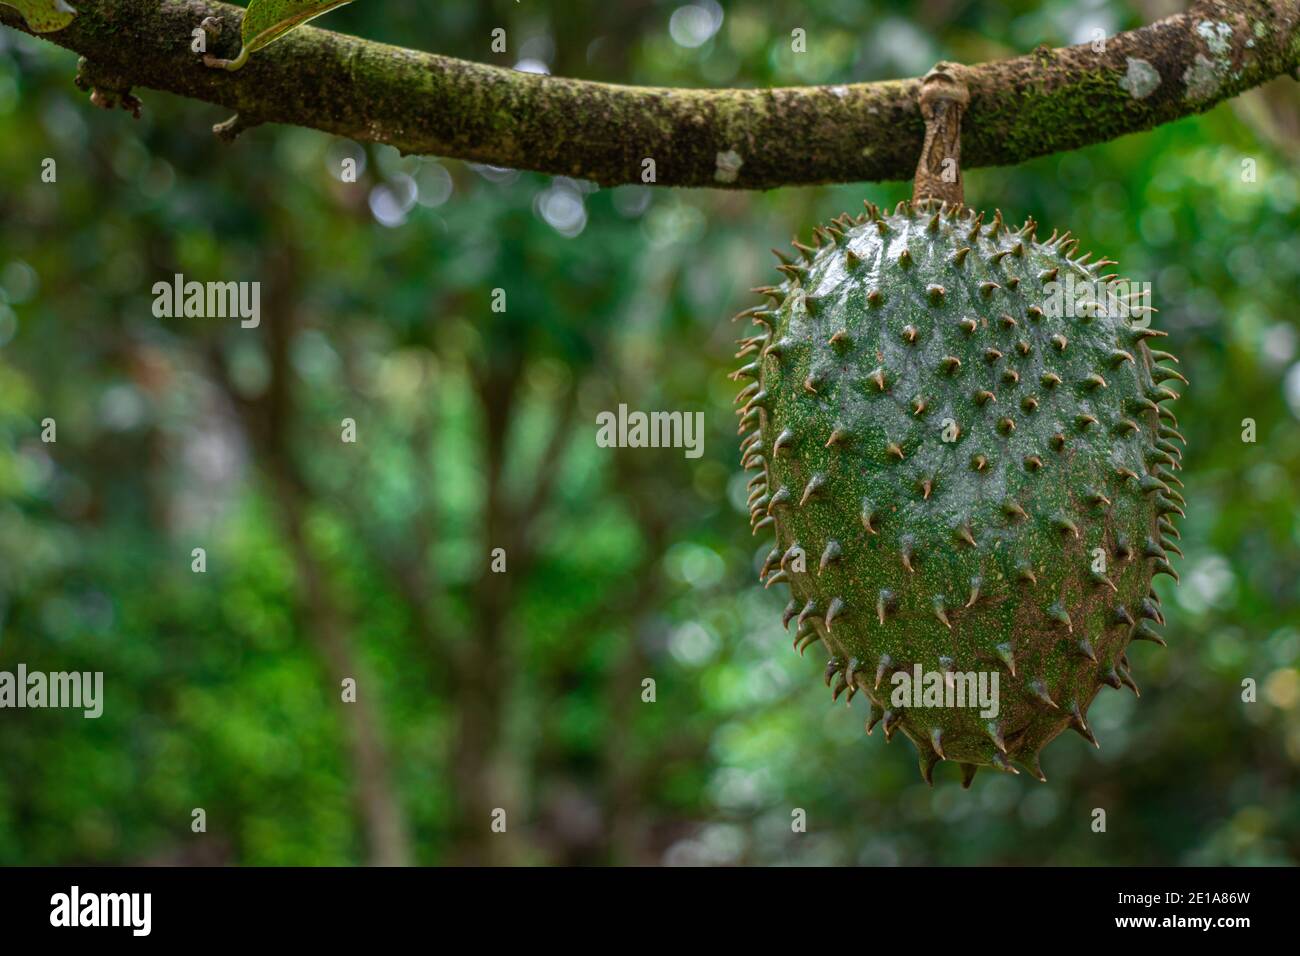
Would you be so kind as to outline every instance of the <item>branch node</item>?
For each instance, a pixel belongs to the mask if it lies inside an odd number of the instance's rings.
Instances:
[[[126,78],[105,68],[83,56],[78,59],[77,72],[73,82],[78,88],[89,93],[92,104],[103,109],[110,110],[119,107],[131,113],[134,119],[139,119],[143,105],[140,99],[132,94],[132,85]]]
[[[242,67],[249,57],[249,51],[241,45],[240,51],[234,59],[225,59],[205,52],[202,58],[203,64],[209,68],[235,71]],[[219,41],[222,35],[224,24],[223,18],[214,16],[207,16],[201,21],[200,26],[208,38],[214,41]]]
[[[262,124],[261,120],[254,118],[245,118],[243,114],[237,113],[226,120],[216,124],[211,129],[218,140],[227,143],[232,143],[245,131]]]

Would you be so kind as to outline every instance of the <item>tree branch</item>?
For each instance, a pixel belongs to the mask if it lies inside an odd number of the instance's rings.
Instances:
[[[391,46],[303,26],[234,73],[206,68],[191,50],[192,32],[208,16],[222,17],[223,30],[208,52],[234,56],[242,9],[208,0],[100,0],[82,4],[70,27],[40,36],[88,58],[87,81],[103,76],[109,89],[120,92],[121,80],[227,107],[239,113],[241,126],[270,121],[305,126],[361,141],[391,144],[400,150],[588,179],[604,185],[641,182],[645,159],[654,159],[657,185],[758,189],[828,182],[902,180],[912,175],[925,131],[917,103],[920,79],[832,86],[774,89],[690,90],[622,86],[530,74]],[[1087,43],[969,67],[962,73],[972,97],[964,120],[963,152],[965,168],[1012,163],[1108,140],[1196,113],[1285,73],[1300,74],[1300,0],[1200,0],[1188,12],[1106,39],[1100,53]],[[28,32],[17,12],[0,5],[0,23]]]

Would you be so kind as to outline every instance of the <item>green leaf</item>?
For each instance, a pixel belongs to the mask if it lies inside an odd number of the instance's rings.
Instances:
[[[267,46],[301,25],[352,0],[251,0],[242,22],[242,37],[244,52],[250,53]]]
[[[3,4],[17,9],[33,32],[42,33],[58,31],[69,25],[77,13],[63,0],[0,0]]]

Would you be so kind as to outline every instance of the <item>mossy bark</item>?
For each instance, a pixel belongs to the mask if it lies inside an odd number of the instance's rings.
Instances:
[[[41,37],[84,55],[83,82],[106,93],[124,93],[128,86],[156,88],[238,111],[236,129],[266,122],[294,124],[418,153],[573,176],[608,185],[642,181],[646,159],[653,159],[657,185],[758,189],[828,182],[902,180],[911,177],[925,134],[917,103],[920,79],[831,86],[770,89],[694,90],[632,87],[529,74],[381,44],[312,27],[302,27],[234,72],[206,68],[191,49],[192,33],[206,17],[221,17],[223,29],[208,51],[229,58],[238,54],[241,8],[205,0],[101,0],[82,6],[70,27]],[[963,167],[1007,164],[1104,141],[1192,114],[1280,75],[1300,71],[1300,0],[1205,0],[1186,12],[1104,40],[970,67],[962,74],[972,97],[963,124]],[[14,9],[0,6],[0,23],[26,29]]]

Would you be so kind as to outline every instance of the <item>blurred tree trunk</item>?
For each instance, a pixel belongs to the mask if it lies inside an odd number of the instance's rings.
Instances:
[[[364,834],[365,855],[369,864],[383,866],[410,865],[411,853],[407,820],[395,784],[378,711],[371,703],[378,695],[378,683],[365,675],[351,630],[331,591],[327,571],[318,558],[305,532],[305,517],[314,503],[313,491],[293,459],[296,407],[289,357],[295,323],[298,288],[297,258],[291,243],[284,242],[273,269],[263,322],[270,372],[267,388],[257,399],[245,399],[234,386],[221,353],[214,353],[214,365],[229,401],[239,410],[239,421],[263,475],[287,541],[287,549],[294,565],[302,630],[309,639],[327,679],[326,694],[339,704],[354,797]],[[356,680],[356,701],[342,702],[342,679]]]
[[[459,723],[452,754],[456,806],[454,862],[479,864],[511,862],[522,842],[517,838],[506,840],[492,840],[491,813],[498,808],[506,810],[508,827],[516,828],[525,815],[527,793],[513,788],[525,778],[520,755],[505,747],[504,734],[511,700],[510,683],[518,678],[519,660],[510,638],[510,615],[542,545],[537,535],[537,520],[549,503],[573,428],[577,399],[576,385],[571,385],[556,405],[555,424],[529,482],[520,495],[512,497],[506,486],[510,426],[518,403],[519,386],[525,366],[523,350],[511,349],[487,358],[474,374],[474,386],[484,423],[485,498],[481,520],[483,547],[481,571],[470,592],[475,630],[457,647],[452,659],[456,677],[453,696]],[[491,571],[491,552],[503,547],[507,563],[505,573]]]
[[[487,361],[488,367],[479,371],[474,380],[484,422],[483,452],[486,489],[481,523],[485,552],[481,557],[481,572],[471,591],[475,628],[454,655],[457,732],[451,756],[457,809],[455,862],[466,864],[503,863],[508,840],[492,840],[491,815],[497,807],[507,811],[507,827],[522,816],[521,808],[506,806],[500,769],[505,684],[513,676],[506,632],[508,610],[511,604],[512,576],[522,572],[517,523],[507,500],[503,483],[509,425],[523,361],[516,351]],[[508,571],[493,573],[489,562],[492,549],[505,548]]]
[[[610,715],[610,730],[603,751],[606,808],[610,826],[609,843],[611,862],[620,865],[648,865],[647,837],[651,821],[646,802],[647,775],[655,769],[635,756],[634,735],[638,709],[646,705],[641,700],[641,680],[654,674],[642,647],[645,629],[654,626],[655,613],[662,598],[662,562],[671,539],[671,518],[665,512],[663,497],[657,493],[656,479],[634,460],[635,451],[617,449],[614,458],[615,481],[642,520],[643,556],[634,578],[638,585],[625,599],[625,607],[613,610],[613,616],[627,622],[627,632],[613,667],[608,672],[605,692]]]
[[[405,817],[395,785],[378,714],[370,702],[377,696],[378,684],[366,675],[340,610],[332,600],[324,573],[304,535],[303,502],[299,487],[281,477],[275,481],[277,502],[294,563],[306,633],[312,641],[327,679],[327,693],[341,700],[343,678],[356,680],[356,700],[342,705],[341,713],[352,774],[355,798],[363,826],[369,863],[379,866],[405,866],[411,863],[410,845]]]

